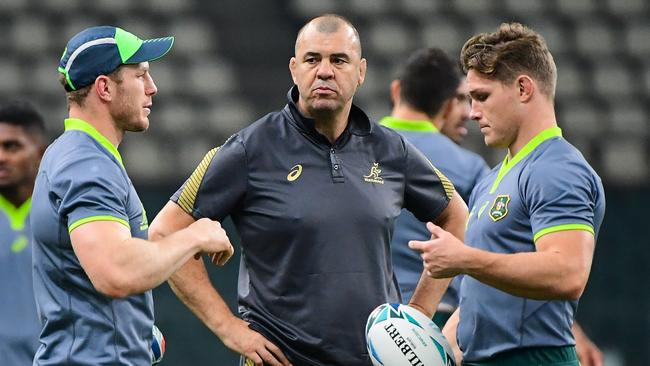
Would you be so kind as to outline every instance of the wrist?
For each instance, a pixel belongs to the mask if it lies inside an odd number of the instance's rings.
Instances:
[[[432,319],[435,311],[431,311],[426,309],[422,306],[418,304],[413,302],[409,302],[408,306],[409,306],[419,311],[429,318],[430,319]]]
[[[476,249],[465,245],[463,259],[460,264],[460,273],[472,276],[476,275],[481,267],[481,250]]]
[[[223,315],[220,319],[216,319],[213,329],[214,333],[221,339],[226,335],[228,335],[233,323],[241,320],[233,314],[229,312]]]

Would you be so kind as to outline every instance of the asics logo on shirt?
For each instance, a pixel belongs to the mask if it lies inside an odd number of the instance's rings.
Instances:
[[[379,163],[374,162],[372,166],[369,174],[364,176],[364,181],[372,183],[383,184],[384,184],[384,179],[380,176],[381,170],[379,167]]]
[[[295,164],[291,169],[287,176],[287,180],[290,182],[297,180],[300,176],[302,172],[302,165],[298,164]]]

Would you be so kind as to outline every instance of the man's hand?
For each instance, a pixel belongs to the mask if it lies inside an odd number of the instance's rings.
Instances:
[[[221,331],[219,336],[225,346],[237,353],[253,361],[256,366],[268,365],[275,366],[292,366],[280,349],[275,345],[269,341],[259,333],[252,330],[248,327],[248,323],[234,316],[232,316],[223,327],[223,331]]]
[[[573,331],[576,342],[576,351],[580,362],[582,366],[604,366],[604,357],[601,351],[584,332],[578,324],[574,322]]]
[[[234,250],[225,231],[221,226],[219,222],[204,218],[203,218],[191,224],[186,230],[190,231],[195,239],[198,243],[201,252],[210,254],[211,260],[213,264],[221,266],[224,265],[233,254]],[[200,253],[196,254],[195,258],[200,258]]]
[[[432,233],[432,238],[427,241],[418,241],[414,240],[410,241],[408,245],[412,249],[420,251],[424,266],[429,276],[436,278],[447,278],[455,276],[460,273],[462,268],[461,264],[466,255],[467,247],[453,235],[433,223],[429,222],[426,227]]]

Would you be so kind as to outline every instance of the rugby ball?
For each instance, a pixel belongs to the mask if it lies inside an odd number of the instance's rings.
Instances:
[[[407,305],[386,303],[379,306],[369,315],[366,326],[366,344],[373,365],[378,366],[456,366],[455,360],[451,348],[438,327],[429,318],[419,311]]]
[[[165,351],[165,341],[164,337],[162,333],[156,325],[153,325],[152,329],[152,333],[153,337],[150,352],[151,357],[152,361],[152,365],[158,364],[162,359],[164,355]]]

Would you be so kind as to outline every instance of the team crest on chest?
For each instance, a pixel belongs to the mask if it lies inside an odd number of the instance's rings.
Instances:
[[[374,162],[372,166],[368,175],[364,175],[364,181],[372,183],[383,184],[384,184],[384,179],[380,176],[381,170],[379,167],[379,163]]]
[[[489,215],[494,222],[498,221],[504,218],[508,213],[508,206],[510,199],[509,195],[498,195],[489,211]]]

